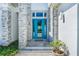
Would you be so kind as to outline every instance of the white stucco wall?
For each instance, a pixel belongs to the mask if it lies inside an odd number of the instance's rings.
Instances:
[[[65,43],[68,47],[70,54],[70,55],[75,56],[77,55],[77,4],[75,5],[64,12],[63,13],[65,16],[65,23],[63,23],[63,19],[62,21],[61,16],[59,16],[59,39],[65,42]]]

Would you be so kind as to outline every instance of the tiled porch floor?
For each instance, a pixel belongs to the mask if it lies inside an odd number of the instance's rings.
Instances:
[[[45,41],[40,41],[42,40],[36,41],[32,40],[28,40],[27,43],[27,47],[49,47],[49,42]]]

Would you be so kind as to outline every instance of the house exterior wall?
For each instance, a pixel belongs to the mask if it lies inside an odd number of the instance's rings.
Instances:
[[[53,39],[56,40],[58,39],[58,10],[57,9],[53,9]]]
[[[12,41],[18,40],[18,20],[17,16],[18,18],[17,13],[18,12],[16,8],[11,6],[12,11],[11,12],[12,16],[11,14],[11,20],[12,18],[11,23],[11,33]]]
[[[77,12],[77,56],[79,56],[79,5],[78,3]]]
[[[76,4],[74,5],[62,12],[60,10],[59,21],[59,40],[62,40],[64,43],[65,41],[65,43],[67,46],[69,50],[70,54],[70,55],[75,56],[77,55],[77,6],[79,5]],[[63,24],[63,20],[62,15],[63,13],[64,15],[65,22]],[[67,6],[66,5],[66,7],[67,7]]]
[[[10,43],[16,40],[17,40],[17,37],[16,32],[17,34],[16,30],[17,26],[16,28],[16,23],[14,22],[18,21],[14,19],[15,17],[16,16],[12,14],[15,14],[15,8],[10,4],[6,3],[1,3],[0,6],[0,22],[1,20],[0,25],[0,29],[1,27],[0,32],[0,45],[5,46],[9,45]],[[13,7],[14,9],[12,9]],[[13,27],[13,28],[12,29],[12,27]]]
[[[28,39],[26,40],[31,40],[32,38],[32,21],[31,17],[32,19],[31,14],[31,4],[29,2],[27,9],[28,9],[27,12],[27,33],[28,33],[27,37]]]
[[[29,22],[31,22],[30,19],[29,20],[30,16],[27,15],[31,14],[27,12],[30,12],[31,4],[27,3],[29,4],[24,3],[20,3],[18,6],[19,10],[19,17],[18,21],[19,31],[18,35],[19,33],[19,49],[21,49],[25,48],[27,44],[27,40],[32,38],[28,35],[32,35],[28,32],[32,30],[30,29],[31,27],[31,23],[30,24],[29,26]],[[30,28],[29,29],[29,27],[30,27]]]
[[[54,40],[58,39],[58,10],[53,7],[53,3],[50,3],[52,4],[48,4],[50,5],[49,8],[49,15],[50,13],[49,17],[50,23],[49,21],[50,24],[49,25],[50,27],[49,36],[51,36],[52,40]]]

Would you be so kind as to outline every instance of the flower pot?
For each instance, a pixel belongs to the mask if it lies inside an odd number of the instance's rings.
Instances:
[[[53,52],[52,52],[54,56],[64,56],[64,51],[61,52],[63,53],[58,53],[53,50]]]
[[[64,53],[60,54],[53,52],[53,55],[56,56],[64,56]]]

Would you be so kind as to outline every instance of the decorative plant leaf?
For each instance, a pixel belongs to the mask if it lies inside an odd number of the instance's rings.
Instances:
[[[59,40],[55,40],[51,42],[50,41],[50,45],[54,47],[59,47],[65,44],[63,43],[65,42],[63,42]]]

